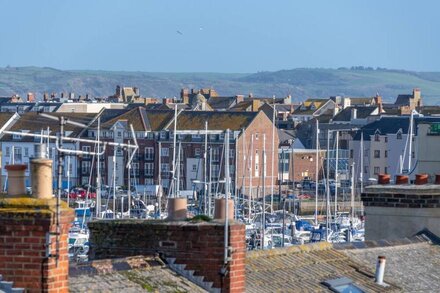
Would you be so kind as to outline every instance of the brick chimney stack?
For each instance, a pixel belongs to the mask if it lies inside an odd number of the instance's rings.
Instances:
[[[24,181],[21,176],[26,166],[20,165],[11,165],[7,167],[10,184],[16,192],[10,195],[15,197],[0,198],[0,274],[5,280],[13,282],[16,287],[24,288],[26,292],[68,292],[68,273],[69,269],[68,250],[68,233],[71,223],[74,218],[74,212],[63,201],[57,210],[57,201],[53,197],[51,191],[38,198],[25,196]],[[45,181],[43,176],[35,176],[39,181],[36,186],[46,186],[52,183]],[[55,232],[59,230],[59,235]],[[41,187],[40,191],[45,190]]]

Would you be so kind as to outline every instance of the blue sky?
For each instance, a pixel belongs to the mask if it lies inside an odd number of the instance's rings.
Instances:
[[[440,71],[440,16],[440,1],[373,0],[343,1],[338,0],[308,1],[195,0],[132,0],[120,1],[104,0],[48,1],[0,0],[0,66],[47,66],[62,69],[83,69],[170,72],[250,72],[308,67],[347,67],[356,65],[425,71]]]

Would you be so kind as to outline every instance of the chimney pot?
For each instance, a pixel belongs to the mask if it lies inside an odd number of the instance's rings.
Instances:
[[[378,179],[378,184],[381,184],[385,185],[390,183],[390,175],[388,174],[379,174]]]
[[[428,183],[428,176],[429,178],[428,174],[416,174],[416,178],[415,183],[417,185],[423,185]]]
[[[404,184],[408,184],[409,180],[409,177],[405,175],[396,175],[395,184],[398,185]]]
[[[7,192],[8,196],[12,197],[17,196],[22,196],[26,194],[25,180],[25,171],[27,167],[25,164],[16,164],[12,165],[6,165],[5,168],[7,170],[8,174],[8,183]]]
[[[215,206],[214,219],[221,220],[225,220],[226,214],[226,201],[223,197],[219,199],[215,199]],[[233,200],[229,199],[228,202],[229,206],[228,207],[228,219],[233,221],[234,217],[234,204]]]
[[[187,217],[187,199],[185,198],[169,198],[168,201],[168,220],[185,220]]]

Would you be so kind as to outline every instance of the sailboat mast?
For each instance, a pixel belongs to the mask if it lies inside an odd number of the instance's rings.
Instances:
[[[176,188],[176,197],[179,197],[180,193],[180,178],[181,160],[181,142],[179,142],[178,152],[177,159],[177,164],[176,162],[177,170]]]
[[[363,192],[363,188],[364,182],[363,178],[364,168],[364,145],[363,132],[361,132],[360,152],[361,153],[360,158],[360,189],[361,193]]]
[[[128,165],[128,204],[127,202],[128,208],[128,215],[130,218],[131,208],[131,161]],[[128,157],[129,159],[131,155],[131,151],[129,148],[128,150]],[[130,140],[129,143],[128,141],[129,145],[130,145]]]
[[[159,140],[158,145],[158,184],[159,188],[158,193],[156,196],[158,197],[158,212],[159,220],[161,217],[161,204],[162,190],[161,174],[162,170],[161,165],[161,143]]]
[[[409,144],[408,161],[408,175],[411,171],[411,167],[412,155],[412,146],[413,128],[413,121],[414,117],[413,115],[413,111],[411,111],[410,119],[409,132]]]
[[[252,177],[253,169],[253,156],[254,158],[253,149],[253,142],[254,136],[252,133],[251,138],[251,146],[250,157],[249,176],[250,180],[249,185],[249,193],[248,197],[249,211],[249,220],[251,219],[252,209],[252,202],[253,184],[253,175]]]
[[[207,197],[208,203],[208,215],[211,216],[212,214],[212,204],[211,199],[212,181],[212,147],[210,147],[209,150],[209,178],[208,199]]]
[[[327,130],[327,165],[326,184],[326,189],[327,193],[326,202],[326,241],[328,241],[329,223],[329,217],[331,216],[330,211],[330,186],[329,182],[330,172],[330,156],[329,152],[330,146],[330,130]]]
[[[262,249],[264,249],[265,228],[266,216],[265,218],[266,208],[266,196],[265,198],[266,192],[266,186],[265,182],[266,178],[266,134],[263,134],[263,142],[262,163],[262,193],[263,197],[262,206],[262,243]]]
[[[355,168],[355,162],[353,162],[351,166],[351,215],[353,219],[355,215],[354,210],[354,203],[355,193],[354,182],[355,176],[354,178]]]
[[[116,149],[118,148],[114,147],[113,154],[113,162],[112,160],[113,166],[113,187],[113,219],[117,218],[116,217]],[[122,212],[121,210],[121,214],[122,216]]]
[[[97,139],[97,170],[96,168],[97,173],[96,180],[96,218],[100,217],[101,201],[101,178],[100,161],[101,163],[100,156],[100,117],[98,117]]]
[[[67,156],[67,171],[66,169],[67,177],[67,203],[69,207],[70,199],[70,195],[69,197],[70,193],[70,156]]]
[[[204,214],[207,214],[207,188],[208,190],[207,181],[207,162],[208,138],[208,122],[206,119],[205,124],[205,134],[204,153],[204,181],[203,179],[204,185],[204,192],[203,196],[204,200]]]
[[[316,149],[315,158],[315,223],[317,226],[318,222],[318,193],[319,183],[318,185],[319,177],[319,122],[317,118],[316,120],[316,142],[315,151]]]
[[[175,104],[174,123],[173,142],[173,153],[172,170],[173,168],[172,177],[172,186],[174,186],[173,191],[175,194],[175,180],[176,162],[176,144],[177,132],[176,134],[177,126],[177,104]],[[173,194],[172,197],[175,197]]]
[[[273,203],[274,185],[274,167],[275,147],[275,136],[276,126],[275,128],[276,113],[275,96],[273,96],[273,113],[272,138],[272,146],[271,169],[271,204],[270,208],[271,214],[273,211]],[[278,151],[277,154],[278,156]]]
[[[338,173],[339,149],[339,131],[336,131],[336,138],[335,136],[336,141],[336,145],[335,164],[335,204],[335,217],[336,219],[337,211],[337,205],[338,187]]]

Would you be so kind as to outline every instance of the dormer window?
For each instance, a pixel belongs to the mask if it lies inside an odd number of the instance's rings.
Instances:
[[[402,132],[399,130],[396,136],[396,139],[401,140],[402,138]]]
[[[380,136],[377,132],[374,136],[374,140],[378,142],[380,141]]]

